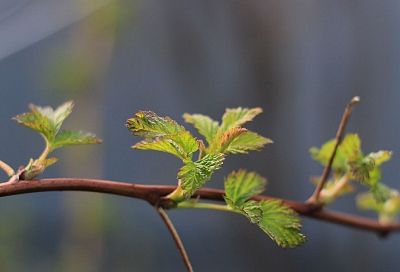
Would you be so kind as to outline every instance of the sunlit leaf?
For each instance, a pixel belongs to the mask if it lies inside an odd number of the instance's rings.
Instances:
[[[247,122],[252,121],[254,118],[256,116],[262,112],[262,108],[243,108],[239,107],[239,108],[230,109],[226,109],[226,111],[224,115],[223,114],[222,123],[220,129],[221,134],[232,128],[239,127],[240,127]]]
[[[226,198],[230,201],[233,206],[240,207],[248,200],[252,197],[261,193],[265,190],[266,183],[267,183],[266,179],[259,175],[255,172],[248,172],[244,170],[240,170],[236,172],[233,172],[226,178],[225,183],[225,190]]]
[[[245,154],[249,152],[250,151],[256,151],[262,149],[265,145],[273,143],[273,141],[258,134],[254,132],[249,131],[245,131],[245,132],[239,135],[235,138],[224,148],[223,152],[228,154]]]
[[[339,145],[332,167],[336,172],[344,173],[348,171],[349,167],[348,163],[352,161],[356,161],[362,158],[361,145],[360,139],[357,134],[349,134],[345,136],[345,137],[340,145]],[[324,166],[327,165],[332,154],[337,140],[331,140],[324,144],[323,144],[321,148],[312,147],[310,150],[310,153],[313,159],[319,162]]]
[[[193,124],[200,134],[204,136],[210,145],[213,141],[215,136],[216,136],[219,125],[217,121],[212,120],[210,117],[200,114],[189,114],[185,113],[183,116],[184,120],[188,123]]]
[[[182,132],[174,135],[155,138],[154,140],[145,140],[138,143],[133,146],[133,148],[144,150],[154,150],[169,153],[176,156],[181,159],[185,161],[186,160],[191,159],[193,153],[198,150],[198,143],[194,137],[187,131]]]
[[[268,200],[266,201],[261,201],[260,203],[263,213],[261,221],[259,223],[260,228],[273,240],[280,246],[286,248],[290,248],[298,246],[305,242],[305,236],[300,232],[301,228],[300,220],[298,216],[292,209],[285,205],[279,200]]]
[[[184,190],[184,194],[187,198],[192,195],[208,181],[211,179],[212,174],[222,166],[224,159],[223,154],[208,154],[203,158],[197,161],[193,162],[186,163],[180,170],[178,174],[178,180],[179,178],[181,188]]]
[[[58,133],[52,145],[52,148],[55,149],[65,146],[72,145],[79,145],[96,144],[100,144],[102,141],[93,134],[80,131],[67,131],[65,130]]]
[[[161,137],[165,136],[178,134],[185,130],[182,126],[176,123],[175,121],[168,117],[161,117],[153,112],[149,111],[141,111],[136,113],[134,117],[127,120],[127,128],[136,136],[140,136],[146,138],[152,138]]]

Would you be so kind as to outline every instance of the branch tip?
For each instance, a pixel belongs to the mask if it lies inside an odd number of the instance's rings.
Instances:
[[[319,201],[320,194],[324,187],[327,181],[331,171],[332,165],[334,161],[338,148],[342,142],[346,127],[351,115],[353,108],[356,104],[360,102],[360,97],[355,95],[351,100],[345,109],[342,118],[338,127],[335,139],[336,141],[333,151],[328,162],[323,171],[320,181],[317,186],[314,192],[307,202],[317,204],[324,204],[322,203],[318,203]]]

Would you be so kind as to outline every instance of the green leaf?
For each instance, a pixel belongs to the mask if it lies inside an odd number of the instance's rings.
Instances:
[[[148,111],[135,113],[135,116],[127,121],[127,127],[132,131],[134,135],[145,137],[145,140],[140,142],[133,146],[133,148],[144,150],[153,150],[170,153],[176,156],[184,161],[191,160],[192,154],[198,150],[199,145],[196,139],[183,127],[168,117],[160,117],[153,112]]]
[[[268,200],[266,201],[261,201],[260,203],[263,213],[261,221],[259,223],[259,227],[273,240],[280,246],[286,248],[292,248],[300,245],[305,242],[305,236],[300,232],[301,228],[300,220],[298,216],[292,209],[285,205],[279,200]]]
[[[348,163],[356,161],[362,159],[361,144],[361,140],[357,134],[349,134],[345,136],[342,142],[339,146],[333,163],[332,168],[337,172],[342,174],[348,171],[349,167]],[[326,143],[320,148],[313,147],[310,149],[310,153],[313,159],[319,162],[325,167],[328,163],[335,146],[337,140],[331,140]]]
[[[366,158],[371,158],[369,159],[373,160],[375,165],[378,166],[382,165],[383,163],[388,161],[390,160],[392,156],[392,152],[390,151],[385,150],[381,150],[381,151],[371,153],[366,156]]]
[[[252,223],[256,224],[274,241],[280,246],[284,248],[292,248],[300,245],[305,242],[305,236],[300,232],[301,228],[300,219],[296,213],[289,207],[284,204],[279,200],[269,200],[257,202],[258,201],[250,200],[239,206],[231,206],[232,202],[227,201],[228,205],[234,209],[239,211],[249,219]]]
[[[365,184],[368,185],[372,185],[371,182],[378,181],[377,176],[378,173],[380,179],[380,173],[376,172],[379,169],[375,167],[375,161],[369,158],[364,158],[362,159],[348,162],[348,164],[350,168],[351,175],[351,179],[360,181],[360,182]],[[373,179],[371,179],[371,175],[373,175]]]
[[[377,212],[379,216],[379,222],[383,224],[387,223],[391,223],[395,222],[397,216],[400,211],[400,198],[398,190],[391,189],[386,186],[382,184],[378,184],[374,189],[367,193],[360,194],[357,198],[357,205],[360,209],[365,210],[371,210]]]
[[[40,133],[45,138],[46,146],[39,158],[35,159],[31,159],[29,163],[25,166],[24,179],[32,179],[41,174],[42,174],[45,169],[57,162],[58,158],[47,158],[51,152],[58,148],[68,145],[89,144],[97,144],[102,142],[95,135],[78,131],[60,131],[62,125],[65,120],[72,112],[74,104],[71,100],[54,109],[51,107],[42,107],[31,104],[28,108],[32,111],[18,115],[14,118],[19,124],[32,129]]]
[[[251,223],[258,224],[260,224],[261,221],[263,216],[263,211],[261,207],[260,202],[252,200],[249,200],[241,205],[240,208],[240,209],[245,216],[249,219]]]
[[[63,123],[67,117],[71,114],[74,107],[74,105],[73,101],[69,101],[59,106],[54,112],[50,107],[41,109],[43,108],[38,107],[38,109],[42,111],[43,112],[49,112],[50,118],[54,123],[56,133],[58,133]]]
[[[233,172],[226,178],[225,183],[225,190],[226,198],[230,200],[230,205],[234,207],[240,207],[248,200],[254,196],[262,193],[265,189],[266,183],[267,185],[267,180],[255,172],[248,172],[244,170],[240,170],[236,172]]]
[[[372,210],[377,212],[381,212],[383,208],[383,204],[377,201],[373,194],[368,192],[369,193],[365,193],[358,195],[356,200],[357,204],[358,207],[363,210]]]
[[[224,159],[223,154],[208,154],[198,161],[186,163],[180,170],[178,174],[178,178],[182,189],[186,198],[190,197],[192,195],[208,181],[211,179],[212,174],[222,166]]]
[[[266,184],[266,180],[254,172],[247,172],[243,170],[239,170],[230,174],[225,181],[225,200],[229,207],[245,215],[251,222],[256,224],[272,239],[281,247],[294,247],[302,244],[305,240],[304,235],[300,233],[301,226],[299,217],[291,208],[282,203],[282,201],[276,200],[259,201],[249,200],[254,196],[263,192]]]
[[[220,129],[220,134],[221,134],[232,128],[239,127],[248,122],[253,120],[255,116],[256,116],[262,112],[262,108],[244,108],[238,107],[240,108],[230,109],[226,109],[226,111],[224,115],[223,114],[222,123]]]
[[[258,134],[254,132],[249,131],[245,131],[245,132],[241,134],[236,137],[225,147],[224,146],[223,152],[227,154],[246,154],[250,151],[256,151],[262,149],[266,144],[270,144],[274,142],[273,141]]]
[[[218,130],[219,124],[218,122],[213,120],[209,117],[201,114],[191,114],[185,113],[183,116],[184,120],[188,123],[193,124],[200,134],[204,136],[209,144],[213,143],[214,138],[216,135]]]
[[[98,144],[100,144],[102,141],[93,134],[80,131],[69,131],[63,130],[65,131],[62,131],[57,134],[55,139],[51,146],[52,146],[52,150],[63,147],[63,146],[74,145]]]
[[[373,196],[377,202],[382,203],[386,201],[391,198],[393,190],[390,189],[390,188],[383,184],[379,183],[376,184],[370,188],[370,192]]]
[[[239,127],[235,127],[228,130],[220,136],[219,140],[218,144],[219,143],[217,151],[221,153],[225,153],[225,152],[236,138],[243,134],[247,132],[247,129]]]
[[[149,111],[141,111],[136,113],[134,117],[127,120],[127,128],[136,136],[140,136],[146,138],[153,138],[166,136],[178,134],[186,130],[183,127],[175,122],[175,121],[168,117],[161,117],[153,112]]]
[[[380,166],[385,162],[391,159],[392,152],[388,151],[378,151],[380,152],[371,153],[366,156],[360,160],[352,162],[350,162],[350,168],[353,175],[353,178],[360,181],[366,185],[370,186],[374,186],[380,181],[381,177],[381,173]]]
[[[15,116],[13,119],[17,121],[18,123],[34,130],[40,133],[49,141],[53,141],[61,126],[63,122],[69,115],[72,111],[74,105],[72,101],[64,103],[55,110],[51,107],[42,107],[31,104],[30,106],[31,112],[30,112]]]
[[[194,137],[187,131],[184,131],[180,133],[170,136],[159,137],[154,140],[145,140],[138,143],[133,146],[133,148],[144,150],[154,150],[169,153],[176,156],[184,161],[191,160],[192,154],[198,150],[198,143]]]

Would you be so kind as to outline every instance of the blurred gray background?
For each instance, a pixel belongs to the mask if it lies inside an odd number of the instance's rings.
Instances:
[[[16,167],[40,153],[43,144],[39,136],[11,122],[11,117],[26,110],[29,103],[55,106],[70,98],[76,101],[76,110],[66,124],[95,132],[105,140],[103,146],[70,148],[58,153],[62,161],[45,173],[44,177],[94,177],[148,184],[175,184],[179,161],[165,154],[130,150],[130,146],[137,141],[124,127],[125,120],[138,110],[152,110],[180,121],[183,112],[204,113],[218,119],[226,107],[261,106],[266,112],[249,126],[276,142],[263,151],[246,156],[231,157],[209,185],[221,188],[224,175],[237,168],[256,170],[270,179],[268,194],[299,200],[307,199],[313,189],[309,178],[322,172],[321,167],[309,158],[308,149],[333,137],[345,104],[354,94],[362,97],[362,103],[356,108],[348,129],[361,135],[365,152],[387,149],[394,150],[394,159],[384,167],[384,182],[398,188],[400,123],[398,117],[400,102],[400,1],[384,1],[242,0],[164,1],[160,0],[114,1],[77,0],[63,1],[0,0],[0,158]],[[167,231],[151,207],[138,200],[88,193],[40,193],[0,199],[0,271],[184,271],[183,264]],[[384,241],[373,234],[308,219],[303,221],[308,241],[304,246],[291,250],[280,249],[259,230],[240,216],[208,211],[171,211],[171,215],[185,242],[196,271],[395,271],[399,269],[400,236],[394,235]],[[332,206],[341,211],[356,212],[352,194]]]

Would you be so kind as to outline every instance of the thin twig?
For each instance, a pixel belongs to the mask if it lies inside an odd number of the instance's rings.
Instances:
[[[193,268],[186,250],[182,241],[178,233],[168,215],[162,207],[156,207],[157,212],[160,216],[167,227],[179,251],[186,267],[189,272],[193,272]]]
[[[13,176],[15,173],[12,167],[6,163],[0,160],[0,169],[4,171],[9,177]]]
[[[46,179],[27,181],[21,180],[15,183],[0,183],[0,197],[39,192],[56,191],[82,191],[104,193],[111,194],[145,200],[154,206],[160,203],[167,206],[172,203],[162,203],[163,197],[177,188],[175,186],[155,185],[145,185],[121,182],[91,179],[62,178],[56,179]],[[386,224],[381,224],[375,220],[348,214],[335,212],[324,209],[315,209],[315,205],[291,200],[281,199],[269,196],[261,195],[253,198],[255,200],[265,200],[276,199],[280,200],[301,215],[316,219],[350,227],[358,229],[371,231],[380,234],[386,234],[392,232],[400,232],[400,223]],[[225,192],[222,190],[207,188],[201,188],[193,197],[197,197],[207,200],[224,201]]]
[[[323,171],[321,179],[316,188],[312,196],[310,197],[309,202],[315,204],[319,204],[318,202],[320,194],[330,174],[333,162],[335,158],[338,148],[342,141],[346,126],[351,115],[354,106],[359,102],[360,102],[360,98],[357,96],[352,98],[352,99],[346,107],[337,131],[335,141],[335,145],[329,160]]]

